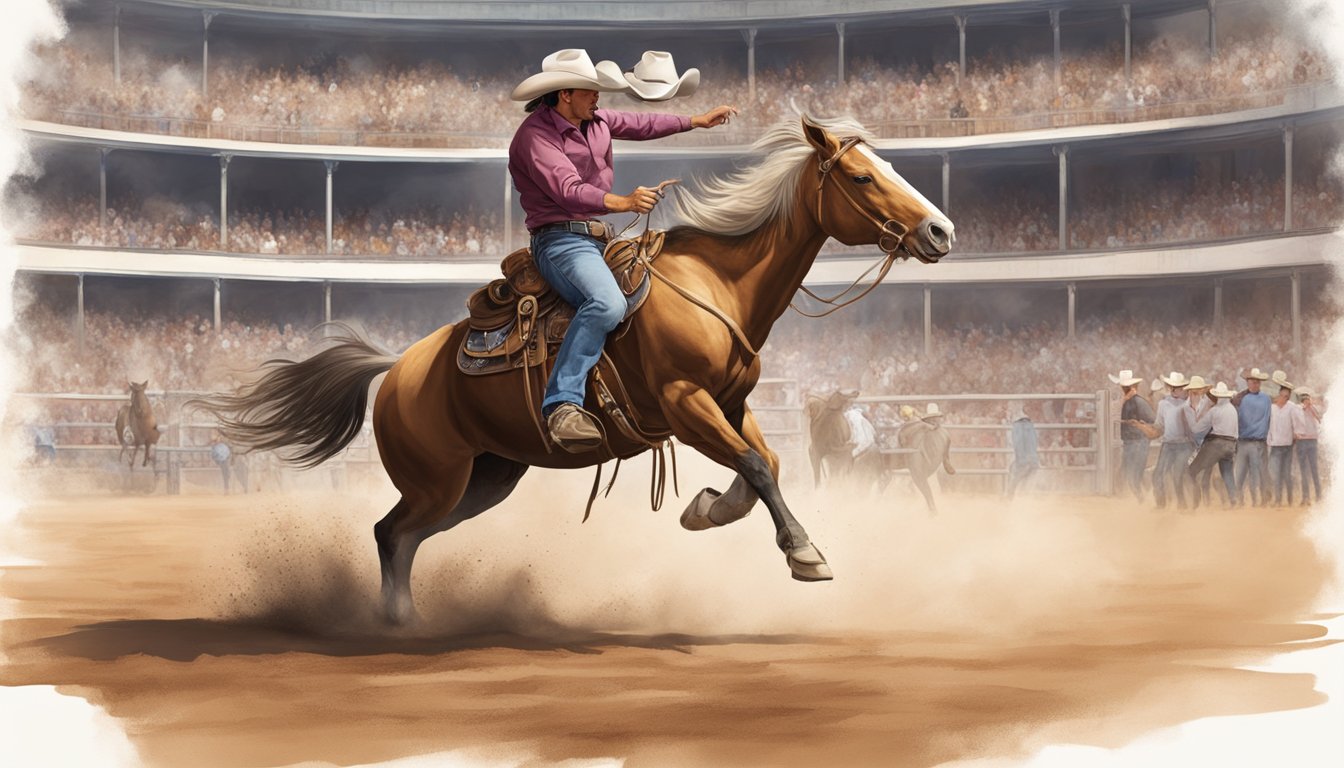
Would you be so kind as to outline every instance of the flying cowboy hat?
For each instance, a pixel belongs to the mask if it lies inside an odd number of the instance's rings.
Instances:
[[[509,97],[514,101],[527,102],[553,91],[565,89],[581,89],[608,92],[629,92],[629,87],[623,78],[619,66],[611,61],[601,61],[594,65],[585,49],[562,49],[549,55],[543,60],[541,72],[528,77],[515,88]]]
[[[1221,399],[1234,397],[1236,393],[1228,389],[1225,382],[1219,381],[1215,387],[1210,390],[1209,394],[1214,397]]]
[[[676,75],[675,65],[671,54],[663,51],[646,51],[630,72],[624,73],[624,78],[633,94],[646,101],[663,101],[678,96],[690,96],[699,85],[700,75],[699,70],[695,68],[688,69],[680,76]]]
[[[1143,379],[1134,376],[1132,370],[1121,370],[1118,376],[1108,374],[1108,378],[1114,383],[1124,387],[1133,386],[1143,381]]]

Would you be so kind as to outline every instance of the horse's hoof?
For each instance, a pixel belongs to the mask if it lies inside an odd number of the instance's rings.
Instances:
[[[809,542],[786,553],[786,560],[792,572],[792,577],[796,580],[807,582],[827,581],[833,579],[833,573],[819,549]]]
[[[695,531],[705,530],[719,526],[710,519],[709,514],[712,505],[722,495],[717,491],[710,488],[704,488],[693,499],[681,516],[679,521],[684,529]]]

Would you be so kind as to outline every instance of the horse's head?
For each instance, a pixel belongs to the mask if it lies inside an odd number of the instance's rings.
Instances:
[[[954,237],[954,224],[859,138],[836,138],[826,128],[802,117],[803,133],[817,152],[817,223],[829,236],[847,245],[876,244],[889,255],[901,251],[926,263],[934,263],[950,252]]]
[[[128,381],[128,385],[131,395],[143,394],[147,386],[148,380],[138,383]]]

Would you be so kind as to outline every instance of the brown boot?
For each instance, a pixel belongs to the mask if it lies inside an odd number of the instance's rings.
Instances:
[[[602,444],[602,436],[592,415],[573,403],[562,403],[548,417],[547,426],[553,441],[561,448],[572,453],[580,453],[594,450]]]

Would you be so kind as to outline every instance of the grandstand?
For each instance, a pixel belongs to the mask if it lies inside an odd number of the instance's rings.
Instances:
[[[1103,447],[1112,439],[1104,372],[1125,363],[1149,375],[1176,368],[1235,382],[1243,366],[1282,368],[1324,385],[1319,349],[1334,310],[1327,288],[1326,254],[1341,216],[1341,189],[1327,169],[1338,146],[1344,101],[1319,49],[1284,23],[1275,4],[1162,0],[1037,3],[937,0],[863,3],[861,13],[784,0],[746,18],[734,14],[744,3],[565,3],[584,17],[557,19],[554,4],[381,2],[127,0],[66,6],[71,34],[40,53],[43,64],[24,93],[22,125],[41,173],[12,179],[4,195],[18,246],[27,348],[57,350],[29,365],[25,389],[60,404],[25,418],[61,424],[57,449],[111,442],[108,413],[64,396],[117,394],[129,375],[168,393],[223,387],[266,356],[303,354],[316,322],[354,321],[393,350],[462,315],[467,291],[496,275],[499,257],[527,241],[503,150],[522,113],[507,91],[554,47],[586,47],[598,57],[633,62],[646,47],[671,50],[681,65],[702,67],[705,86],[689,101],[648,107],[614,95],[604,105],[689,112],[719,103],[739,104],[744,116],[728,132],[701,132],[651,146],[618,145],[617,188],[729,169],[764,127],[803,111],[853,114],[874,131],[874,147],[958,223],[955,254],[937,266],[900,264],[867,302],[813,326],[789,319],[770,341],[761,407],[779,409],[768,429],[797,448],[799,392],[856,385],[873,397],[1051,395],[1060,423],[1087,422],[1091,431],[1060,429],[1062,466],[1081,459],[1094,489],[1110,490]],[[989,399],[964,406],[959,417],[988,472],[1002,473],[1002,406]],[[877,253],[830,245],[808,280],[816,286],[847,285]]]

